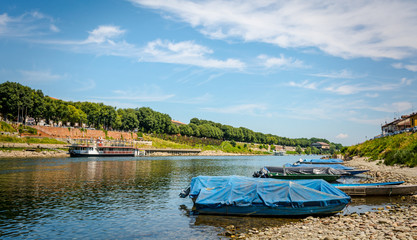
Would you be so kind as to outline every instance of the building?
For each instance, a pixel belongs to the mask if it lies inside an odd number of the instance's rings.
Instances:
[[[328,150],[330,149],[330,145],[324,142],[315,142],[317,143],[312,143],[311,145],[312,147],[316,147],[317,149]]]
[[[384,135],[413,128],[417,126],[417,113],[413,113],[409,115],[404,115],[400,118],[393,121],[389,123],[386,123],[380,127],[383,135]]]

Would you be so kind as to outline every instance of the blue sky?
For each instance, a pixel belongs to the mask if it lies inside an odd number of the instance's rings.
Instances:
[[[0,4],[0,82],[13,81],[41,90],[47,95],[69,101],[85,101],[100,102],[121,108],[150,107],[157,111],[168,114],[174,119],[187,123],[195,117],[238,127],[242,126],[253,130],[291,138],[320,137],[345,145],[356,144],[380,133],[381,124],[417,110],[417,1],[411,1],[237,1],[138,0],[124,1],[109,0],[91,1],[24,1],[2,0]]]

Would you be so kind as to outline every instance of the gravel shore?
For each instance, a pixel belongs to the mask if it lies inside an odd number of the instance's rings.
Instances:
[[[238,233],[233,226],[228,226],[223,234],[233,239],[335,239],[406,239],[417,240],[417,195],[404,197],[408,199],[402,203],[377,208],[373,211],[358,214],[356,213],[345,215],[340,214],[328,217],[310,217],[278,227],[271,226],[260,229],[251,229],[244,233]],[[375,182],[396,181],[405,181],[405,184],[417,184],[417,168],[412,168],[393,166],[386,166],[381,164],[377,161],[370,162],[363,158],[356,158],[347,162],[346,165],[362,169],[370,169],[370,173],[366,173],[374,178],[369,181]]]

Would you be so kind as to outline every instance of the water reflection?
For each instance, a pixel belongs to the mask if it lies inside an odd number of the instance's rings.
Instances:
[[[99,238],[112,239],[129,238],[152,239],[196,239],[219,238],[217,234],[226,226],[234,224],[240,232],[253,227],[277,226],[292,220],[288,219],[189,215],[193,201],[177,197],[179,192],[189,185],[192,177],[200,175],[234,175],[251,176],[253,172],[266,165],[281,166],[285,163],[298,161],[298,156],[275,157],[271,156],[233,156],[231,157],[206,157],[114,158],[74,158],[52,159],[4,159],[0,161],[0,236],[11,239],[16,238],[38,239],[53,238]],[[356,211],[360,211],[368,206],[367,202],[349,205],[349,210],[356,206]],[[369,206],[383,205],[387,202],[374,203]]]

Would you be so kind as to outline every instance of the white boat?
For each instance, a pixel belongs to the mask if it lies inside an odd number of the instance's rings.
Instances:
[[[139,149],[134,148],[133,144],[129,144],[128,142],[122,141],[105,141],[101,139],[93,140],[79,139],[75,140],[73,144],[69,146],[69,152],[71,157],[78,157],[82,156],[86,157],[91,156],[135,156],[139,155]]]
[[[286,155],[286,151],[282,150],[276,151],[275,149],[273,152],[275,156],[285,156]]]

